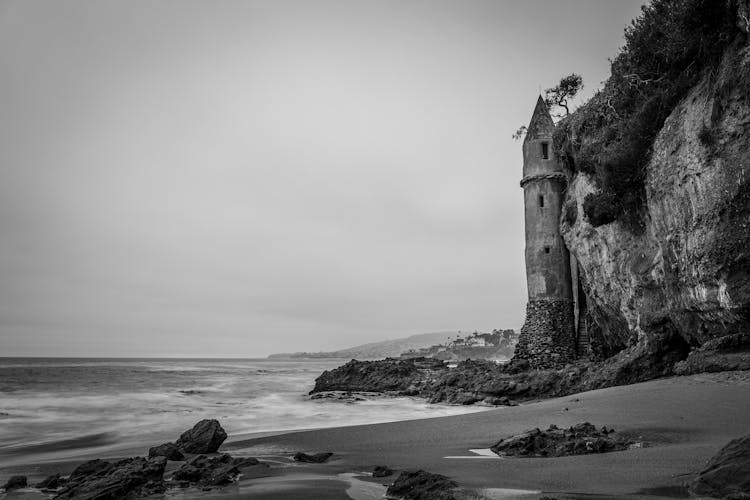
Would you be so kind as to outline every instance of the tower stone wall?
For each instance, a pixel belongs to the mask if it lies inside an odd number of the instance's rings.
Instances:
[[[560,217],[568,178],[555,157],[552,138],[554,124],[545,103],[540,97],[537,102],[523,145],[523,178],[520,185],[524,190],[525,234],[525,253],[528,301],[525,320],[514,357],[528,360],[532,368],[548,368],[564,365],[576,358],[576,333],[574,313],[574,297],[571,274],[570,257],[559,230]]]

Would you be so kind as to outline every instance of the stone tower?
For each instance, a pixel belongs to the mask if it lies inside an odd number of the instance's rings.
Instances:
[[[544,100],[539,97],[531,119],[523,145],[523,177],[520,184],[524,191],[525,219],[525,255],[528,295],[526,316],[514,357],[528,360],[533,368],[545,368],[559,366],[575,359],[576,339],[570,257],[559,230],[561,211],[568,179],[554,153],[552,137],[555,126]]]

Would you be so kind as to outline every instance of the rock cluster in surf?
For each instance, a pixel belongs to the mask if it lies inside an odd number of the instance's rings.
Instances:
[[[167,443],[149,449],[149,457],[134,457],[111,462],[99,459],[87,461],[75,468],[68,477],[56,473],[36,484],[36,488],[55,495],[54,500],[94,499],[101,500],[113,500],[125,498],[138,498],[162,493],[173,487],[185,488],[195,486],[206,489],[234,482],[243,470],[256,467],[267,468],[267,465],[252,457],[236,457],[226,454],[210,457],[205,454],[215,454],[227,435],[217,420],[202,420],[191,429],[183,433],[175,443]],[[14,475],[5,486],[6,492],[27,486],[27,477]],[[165,472],[169,461],[185,462],[170,474]]]

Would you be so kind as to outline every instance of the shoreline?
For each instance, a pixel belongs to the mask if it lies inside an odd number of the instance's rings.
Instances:
[[[637,384],[600,389],[568,396],[467,414],[383,423],[305,430],[280,431],[271,435],[237,436],[227,441],[220,451],[239,456],[252,456],[274,462],[267,479],[242,478],[237,484],[206,493],[176,492],[167,495],[182,498],[303,498],[300,492],[323,488],[334,496],[320,498],[352,498],[345,493],[353,482],[339,475],[371,471],[374,465],[387,465],[396,471],[420,469],[449,476],[465,488],[482,492],[492,498],[529,498],[530,492],[541,492],[560,498],[573,498],[577,495],[637,498],[673,498],[683,496],[682,486],[729,440],[750,433],[750,372],[721,372],[665,378]],[[553,458],[491,459],[469,451],[486,449],[500,439],[534,427],[569,426],[585,421],[608,426],[646,441],[646,447],[611,453]],[[84,459],[0,467],[0,479],[15,473],[27,473],[32,484],[53,472],[68,472]],[[289,457],[296,451],[313,452],[332,451],[335,457],[325,464],[296,464]],[[396,475],[376,480],[360,476],[356,479],[382,484],[394,481]],[[286,490],[279,485],[290,483]]]

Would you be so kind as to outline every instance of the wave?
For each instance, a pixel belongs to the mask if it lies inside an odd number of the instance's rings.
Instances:
[[[7,455],[25,454],[44,453],[63,450],[71,450],[100,447],[113,444],[119,441],[117,434],[113,432],[102,432],[69,438],[35,443],[18,443],[14,445],[3,448],[3,453]]]
[[[340,360],[316,361],[297,361],[141,360],[109,362],[33,363],[28,367],[10,367],[0,359],[0,377],[4,381],[0,393],[0,413],[4,413],[0,430],[0,455],[26,447],[24,453],[55,455],[87,447],[121,448],[136,443],[152,445],[176,439],[179,434],[203,418],[218,418],[230,436],[247,434],[362,424],[438,416],[476,411],[480,408],[431,405],[412,398],[381,398],[349,404],[334,401],[310,400],[307,395],[319,373],[338,365]]]

